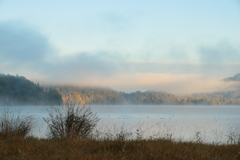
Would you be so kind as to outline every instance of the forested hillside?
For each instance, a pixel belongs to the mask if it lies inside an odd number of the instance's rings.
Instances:
[[[240,97],[230,97],[221,93],[201,94],[189,96],[178,96],[165,92],[152,92],[154,91],[140,92],[140,91],[129,93],[115,91],[111,89],[107,88],[98,88],[71,86],[56,86],[52,88],[55,88],[61,94],[64,102],[68,100],[76,103],[83,104],[132,104],[136,105],[141,104],[161,105],[161,104],[184,105],[236,105],[240,105]]]
[[[44,91],[42,90],[44,89],[39,86],[39,84],[35,84],[29,80],[22,76],[16,76],[10,75],[0,74],[0,105],[28,105],[26,104],[33,105],[44,105],[61,104],[62,102],[62,98],[60,94],[54,89],[47,89]]]
[[[138,91],[130,93],[120,92],[107,88],[98,88],[71,86],[56,86],[52,88],[56,89],[62,95],[64,103],[68,99],[74,102],[82,104],[141,104],[154,104],[158,105],[163,104],[188,105],[201,105],[199,104],[206,105],[240,105],[240,86],[236,82],[235,90],[231,91],[200,94],[194,94],[190,96],[177,96],[170,93],[164,92],[155,92],[151,91],[143,92]],[[232,77],[226,78],[222,80],[227,84],[230,80],[235,82],[240,81],[240,72]]]
[[[90,87],[68,86],[48,86],[43,88],[22,76],[16,76],[0,74],[0,105],[24,105],[28,104],[33,105],[55,105],[60,104],[64,102],[70,101],[79,104],[132,104],[136,105],[143,104],[159,105],[163,104],[184,105],[197,105],[201,104],[204,105],[240,105],[240,89],[236,85],[236,90],[232,91],[223,92],[219,92],[204,94],[196,94],[189,96],[177,96],[170,93],[164,92],[155,92],[151,91],[143,92],[138,91],[130,93],[121,92],[113,90],[109,88]],[[240,74],[233,77],[229,77],[228,80],[224,79],[227,84],[229,80],[235,81]]]
[[[68,100],[81,104],[123,104],[124,102],[124,100],[120,92],[118,92],[108,88],[87,87],[69,86],[58,86],[56,87],[52,87],[52,88],[57,90],[62,96],[63,102],[65,102]]]
[[[141,92],[139,91],[130,93],[120,92],[107,88],[100,88],[71,86],[58,86],[53,88],[59,91],[59,92],[62,96],[64,103],[68,100],[81,104],[179,104],[178,102],[178,98],[175,96],[171,94],[164,92]]]

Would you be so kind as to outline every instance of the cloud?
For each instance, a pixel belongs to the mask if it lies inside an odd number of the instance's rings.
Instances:
[[[233,89],[232,87],[233,83],[225,83],[215,78],[217,77],[207,77],[203,75],[197,74],[168,74],[138,73],[133,74],[129,74],[117,75],[113,77],[105,77],[93,76],[88,79],[79,79],[70,83],[72,83],[80,85],[110,87],[114,89],[124,91],[131,92],[139,90],[142,91],[152,90],[153,91],[164,91],[169,92],[175,94],[185,94],[202,93],[206,93],[218,91],[225,91]]]
[[[200,53],[200,62],[203,63],[239,63],[238,59],[240,58],[240,51],[239,51],[232,46],[228,41],[222,41],[220,42],[214,46],[204,46],[200,47],[199,51]]]
[[[118,61],[112,61],[116,58],[110,54],[106,53],[95,54],[85,53],[80,53],[61,57],[54,57],[55,61],[49,62],[41,62],[41,64],[30,68],[26,68],[17,71],[22,71],[22,73],[18,72],[16,74],[27,76],[32,80],[44,84],[62,84],[81,85],[107,87],[123,91],[134,91],[138,90],[145,91],[147,90],[164,91],[170,92],[176,94],[188,94],[202,92],[208,92],[222,90],[228,87],[221,83],[220,80],[235,74],[240,66],[240,64],[230,65],[208,64],[204,65],[200,64],[170,63],[124,62]],[[230,72],[232,72],[232,74],[223,75]],[[32,72],[28,71],[32,70]]]
[[[99,76],[108,76],[115,73],[117,69],[115,64],[112,62],[105,59],[100,55],[92,55],[88,53],[77,53],[79,54],[65,56],[60,58],[61,57],[56,57],[57,61],[54,63],[45,63],[39,68],[40,72],[41,72],[46,75],[53,81],[60,81],[64,82],[73,81],[77,81],[81,79],[84,79],[92,77],[92,75]]]
[[[233,75],[239,72],[240,63],[232,64],[211,64],[191,63],[169,63],[149,62],[124,62],[118,66],[122,66],[122,70],[125,70],[132,73],[134,72],[137,73],[147,73],[168,74],[197,74],[208,75],[212,76],[213,75],[221,79],[222,77],[226,77],[230,75]]]
[[[118,90],[130,92],[138,90],[145,91],[149,90],[169,92],[175,94],[189,94],[203,92],[209,92],[232,89],[230,83],[224,83],[219,80],[229,75],[223,75],[232,71],[234,75],[238,71],[233,69],[239,68],[240,64],[230,65],[222,65],[214,64],[210,65],[192,64],[180,64],[146,63],[116,62],[109,60],[109,56],[104,57],[104,55],[91,55],[87,53],[82,53],[67,57],[55,64],[50,64],[45,67],[43,75],[47,75],[48,81],[54,84],[68,84],[92,86],[109,87]],[[220,71],[227,71],[223,73]]]
[[[0,50],[1,60],[12,62],[19,64],[31,62],[37,62],[43,60],[45,56],[52,53],[53,52],[53,48],[49,43],[47,38],[43,35],[25,24],[21,22],[15,21],[3,21],[1,22],[0,23]]]
[[[86,52],[72,53],[62,56],[57,54],[56,49],[49,43],[48,38],[33,28],[23,23],[14,21],[1,21],[0,26],[0,72],[4,73],[17,74],[24,76],[36,82],[44,83],[61,84],[67,83],[77,85],[90,85],[108,87],[115,89],[124,91],[149,90],[165,91],[177,94],[182,93],[208,92],[226,88],[219,80],[223,78],[231,76],[239,72],[240,64],[219,64],[217,63],[229,62],[233,59],[237,61],[239,52],[235,49],[227,42],[222,42],[213,47],[209,46],[204,46],[200,48],[201,56],[201,61],[206,64],[174,63],[133,62],[128,61],[129,56],[124,56],[116,52],[101,51],[95,52]],[[185,52],[179,52],[173,49],[170,56],[178,55],[178,60],[184,55],[188,58]]]

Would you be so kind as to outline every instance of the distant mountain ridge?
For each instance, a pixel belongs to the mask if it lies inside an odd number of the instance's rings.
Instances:
[[[232,77],[225,78],[222,80],[227,81],[240,81],[240,73],[237,74]]]

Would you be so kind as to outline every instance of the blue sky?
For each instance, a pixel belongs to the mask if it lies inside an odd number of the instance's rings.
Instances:
[[[34,81],[42,83],[55,83],[62,84],[71,83],[83,85],[107,86],[114,89],[126,91],[141,90],[162,90],[179,94],[179,91],[194,92],[205,90],[211,91],[223,85],[218,83],[219,79],[239,73],[240,45],[240,0],[234,0],[200,0],[173,0],[165,1],[161,0],[139,1],[134,0],[110,1],[103,0],[99,1],[94,0],[84,1],[71,0],[67,1],[61,0],[42,1],[32,0],[0,0],[0,73],[22,75]]]

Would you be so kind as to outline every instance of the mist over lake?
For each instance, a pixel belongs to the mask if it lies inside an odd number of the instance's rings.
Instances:
[[[240,119],[239,112],[240,114],[240,106],[220,106],[198,105],[86,105],[91,107],[93,112],[97,114],[100,119],[98,123],[98,129],[102,131],[114,133],[123,130],[127,132],[131,132],[134,134],[139,130],[143,131],[143,136],[148,138],[150,137],[155,138],[154,137],[168,136],[173,139],[178,140],[196,140],[197,135],[205,142],[213,142],[217,143],[219,142],[226,143],[228,139],[227,135],[239,133]],[[4,109],[7,109],[16,111],[21,110],[21,114],[35,115],[38,121],[38,127],[34,130],[33,135],[37,137],[46,137],[47,125],[42,118],[48,116],[47,108],[50,106],[0,106],[0,113],[3,113]]]
[[[0,159],[86,159],[90,160],[101,159],[125,160],[166,159],[192,159],[196,160],[209,159],[240,159],[240,38],[240,0],[224,1],[213,0],[189,1],[170,0],[136,1],[132,0],[110,1],[106,0],[96,1],[68,1],[64,0],[52,1],[46,0],[38,1],[24,0],[18,1],[0,0],[0,145]],[[75,104],[85,107],[80,109]]]

